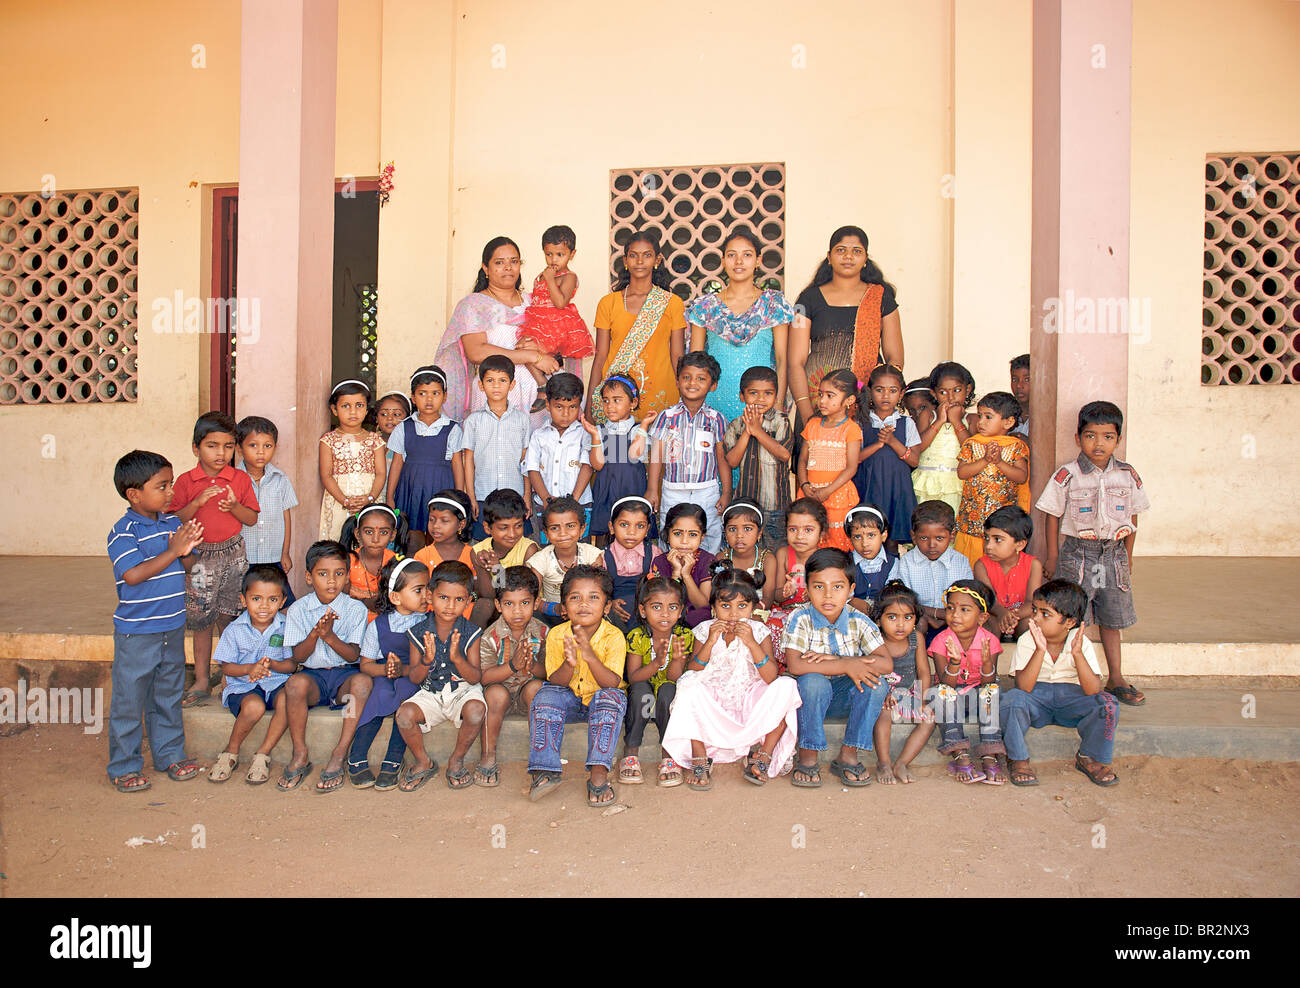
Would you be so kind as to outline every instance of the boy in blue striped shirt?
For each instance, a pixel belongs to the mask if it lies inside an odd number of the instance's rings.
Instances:
[[[192,563],[191,550],[202,541],[202,525],[194,518],[182,524],[176,516],[163,512],[172,499],[174,478],[171,463],[159,454],[135,449],[116,462],[114,486],[131,507],[109,532],[107,548],[113,566],[118,603],[114,613],[114,652],[110,714],[108,776],[119,792],[145,791],[152,785],[143,773],[142,720],[146,720],[155,769],[166,773],[173,781],[187,781],[199,775],[198,763],[185,756],[181,704],[185,675],[185,572]]]

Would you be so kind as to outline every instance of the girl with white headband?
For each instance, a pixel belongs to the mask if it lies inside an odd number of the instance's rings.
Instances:
[[[877,504],[863,503],[853,508],[846,514],[844,527],[853,547],[853,558],[855,565],[855,586],[850,605],[870,618],[874,600],[882,590],[898,557],[896,553],[889,551],[887,544],[890,532],[885,512]]]
[[[724,510],[721,517],[724,547],[718,558],[728,560],[736,570],[748,573],[757,585],[760,593],[760,604],[755,613],[757,620],[765,620],[773,604],[777,579],[777,560],[775,552],[761,545],[765,528],[765,517],[758,505],[747,500],[735,500]]]
[[[388,449],[394,454],[389,482],[389,503],[408,518],[412,534],[411,550],[418,550],[427,543],[423,535],[427,520],[427,503],[439,490],[464,488],[459,459],[455,455],[461,444],[461,426],[442,412],[447,393],[446,375],[438,366],[428,365],[419,368],[411,375],[410,384],[415,413],[398,426],[388,438]]]
[[[323,435],[320,441],[319,471],[324,490],[320,515],[319,538],[337,540],[347,517],[369,504],[378,501],[386,481],[385,443],[382,436],[365,428],[370,409],[370,388],[363,382],[350,378],[335,385],[329,395],[329,408],[339,425]]]
[[[429,499],[426,505],[427,515],[426,530],[430,543],[415,554],[415,558],[427,566],[430,572],[443,562],[454,561],[463,563],[473,571],[473,552],[470,545],[470,530],[472,519],[468,496],[459,489],[442,489]],[[478,595],[471,591],[470,600],[464,610],[464,618],[469,619]]]
[[[377,602],[382,596],[379,576],[383,568],[397,555],[390,546],[403,544],[407,533],[406,521],[398,512],[384,504],[373,504],[364,508],[345,522],[339,540],[349,552],[349,582],[348,593],[365,604],[370,612],[369,620],[373,620],[378,611]]]

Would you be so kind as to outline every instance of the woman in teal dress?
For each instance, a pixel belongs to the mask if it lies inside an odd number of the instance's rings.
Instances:
[[[739,383],[744,371],[753,366],[766,365],[775,369],[778,377],[777,410],[784,409],[786,392],[786,344],[789,325],[795,314],[792,304],[778,291],[760,289],[753,280],[761,249],[757,240],[749,230],[736,229],[723,244],[723,265],[728,277],[727,285],[715,293],[702,295],[694,300],[685,313],[690,326],[691,350],[706,349],[719,363],[722,372],[716,390],[709,395],[708,403],[722,414],[729,422],[743,413],[746,404],[740,394]]]

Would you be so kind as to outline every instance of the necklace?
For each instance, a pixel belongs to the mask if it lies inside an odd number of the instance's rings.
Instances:
[[[513,308],[513,304],[501,297],[490,284],[487,289],[488,293],[503,305]]]

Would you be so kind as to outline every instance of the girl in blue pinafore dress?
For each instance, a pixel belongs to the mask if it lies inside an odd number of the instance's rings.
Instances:
[[[389,485],[391,505],[405,515],[412,537],[427,530],[427,501],[439,491],[459,488],[450,457],[460,446],[460,425],[441,413],[446,397],[445,375],[436,365],[419,368],[412,376],[411,388],[416,414],[401,423],[388,439],[394,453]]]
[[[648,485],[645,462],[648,436],[642,425],[638,424],[633,414],[639,402],[637,387],[629,377],[615,375],[606,379],[601,388],[602,400],[608,421],[601,426],[603,465],[596,471],[591,484],[592,494],[590,528],[593,544],[610,541],[612,537],[610,511],[614,503],[625,496],[645,494]],[[651,514],[648,539],[657,539],[656,518]]]
[[[423,607],[430,572],[425,565],[411,558],[393,558],[379,573],[378,616],[366,628],[360,644],[360,671],[373,677],[372,690],[361,713],[348,757],[349,779],[356,788],[374,787],[379,791],[395,789],[407,746],[394,723],[389,742],[377,779],[370,771],[368,753],[386,718],[392,717],[403,702],[411,697],[420,687],[407,676],[410,650],[408,631],[426,617]]]
[[[863,435],[860,463],[854,481],[860,501],[880,506],[887,519],[890,551],[894,551],[898,543],[910,541],[911,515],[917,504],[912,481],[912,470],[917,462],[920,439],[913,421],[899,411],[905,382],[900,371],[890,365],[879,365],[871,372],[867,387],[868,401],[862,406],[867,409],[860,422]],[[878,434],[891,426],[894,433],[882,442]]]
[[[649,526],[654,516],[652,505],[644,498],[636,494],[627,496],[616,503],[611,522],[611,539],[603,554],[604,566],[613,583],[612,605],[607,619],[626,634],[641,622],[636,605],[637,590],[641,580],[652,570],[655,559],[661,554],[653,539],[648,537]],[[621,519],[627,523],[619,525]]]

